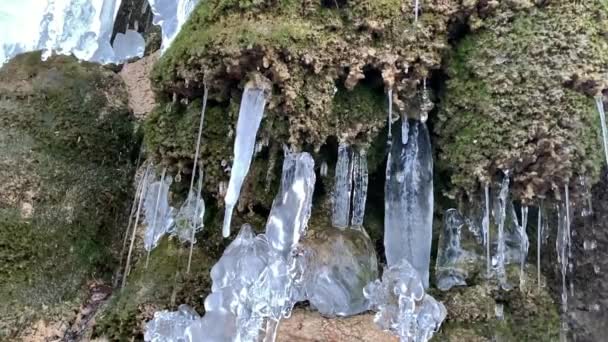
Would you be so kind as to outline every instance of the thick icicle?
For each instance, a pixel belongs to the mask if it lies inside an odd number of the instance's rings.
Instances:
[[[437,302],[433,297],[425,293],[424,286],[418,272],[403,258],[399,263],[385,267],[382,277],[365,287],[364,294],[370,301],[372,310],[376,311],[374,322],[382,329],[393,333],[399,336],[401,342],[428,342],[441,325],[447,314],[445,307],[441,302]]]
[[[332,213],[332,226],[343,229],[348,227],[349,223],[353,174],[353,163],[351,163],[351,159],[352,149],[347,145],[340,142],[338,150],[338,158],[335,170]]]
[[[389,155],[387,165],[385,191],[385,234],[384,243],[388,267],[399,264],[402,260],[407,260],[419,273],[424,285],[428,288],[432,230],[433,208],[433,166],[431,145],[428,131],[425,124],[418,121],[411,121],[409,133],[408,144],[403,146],[401,136],[394,139]]]
[[[352,227],[363,227],[368,186],[368,175],[367,156],[365,150],[353,151],[352,167],[353,169],[353,191],[352,206],[353,210],[351,222]]]
[[[414,8],[415,22],[419,21],[418,20],[420,7],[420,0],[414,0]]]
[[[164,53],[168,48],[179,32],[182,26],[186,21],[198,2],[198,0],[148,0],[154,16],[153,23],[160,26],[162,31],[162,38],[161,51]]]
[[[228,341],[258,341],[260,332],[269,321],[277,321],[289,315],[297,297],[295,287],[298,276],[294,249],[301,235],[305,232],[310,214],[315,180],[314,161],[308,153],[295,154],[287,153],[284,161],[281,187],[275,198],[266,228],[266,234],[255,236],[251,227],[245,224],[236,238],[229,246],[211,272],[212,283],[212,292],[205,300],[206,315],[186,329],[186,334],[191,341],[223,342]],[[271,342],[277,324],[270,322],[271,328],[267,330]]]
[[[230,229],[232,214],[240,193],[241,187],[248,172],[253,154],[256,139],[256,135],[260,125],[266,103],[266,95],[264,89],[254,88],[253,86],[247,85],[243,94],[237,125],[237,130],[234,148],[234,161],[232,167],[230,180],[225,198],[225,214],[223,226],[223,236],[227,238],[230,234]]]
[[[311,213],[312,201],[312,196],[316,179],[314,171],[314,162],[311,156],[307,153],[298,154],[286,152],[280,189],[273,203],[266,227],[266,235],[271,246],[276,250],[282,252],[285,256],[297,244],[302,234],[304,234]]]
[[[597,98],[596,96],[596,104],[600,117],[602,132],[603,143],[605,155],[605,159],[608,165],[608,129],[606,123],[605,111],[603,102],[603,98],[602,96],[598,96]]]

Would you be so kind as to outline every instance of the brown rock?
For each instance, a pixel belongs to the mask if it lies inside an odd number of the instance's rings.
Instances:
[[[389,333],[380,330],[373,322],[373,314],[367,314],[344,318],[325,318],[318,313],[302,309],[295,310],[290,318],[280,323],[277,341],[306,342],[355,342],[359,341],[380,342],[398,342],[397,338]]]
[[[155,101],[149,76],[153,66],[159,56],[159,51],[153,54],[138,60],[132,63],[125,64],[120,73],[120,75],[126,84],[129,95],[129,106],[137,119],[142,119],[155,108]]]

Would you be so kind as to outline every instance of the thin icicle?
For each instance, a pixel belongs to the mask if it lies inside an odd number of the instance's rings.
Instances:
[[[161,197],[163,193],[162,185],[164,185],[165,181],[166,172],[166,168],[164,168],[161,177],[160,182],[157,193],[154,212],[153,213],[153,217],[151,231],[152,229],[152,234],[156,234],[156,230],[158,218],[158,214],[159,208],[161,201]],[[146,268],[148,267],[149,259],[152,248],[155,248],[151,245],[152,247],[148,249],[148,250],[145,267]],[[150,230],[150,227],[148,227],[148,230]],[[146,234],[147,238],[148,234]]]
[[[368,185],[368,174],[367,157],[365,149],[354,153],[352,162],[353,166],[353,184],[354,182],[352,204],[353,212],[351,222],[351,226],[356,228],[363,226],[364,219]]]
[[[482,230],[483,236],[486,252],[486,269],[487,277],[490,277],[491,273],[491,254],[490,231],[490,214],[491,216],[490,207],[489,184],[490,183],[486,183],[484,187],[484,202],[485,206],[484,215],[482,222]]]
[[[417,22],[418,21],[420,5],[420,0],[415,0],[414,6],[415,22]]]
[[[604,109],[603,98],[602,96],[598,96],[597,98],[596,96],[596,105],[600,116],[602,131],[603,143],[605,155],[605,158],[608,165],[608,130],[606,124],[605,111]]]
[[[190,242],[190,247],[187,268],[186,274],[190,273],[193,251],[193,247],[196,241],[195,238],[195,234],[200,226],[201,230],[204,225],[205,201],[201,198],[203,178],[203,173],[201,172],[199,176],[198,182],[196,199],[195,214],[193,218],[193,222],[191,231]]]
[[[528,250],[529,243],[526,231],[527,227],[528,217],[528,206],[524,205],[521,208],[521,216],[520,237],[521,241],[520,242],[521,255],[520,260],[520,288],[523,288],[525,283],[525,265],[526,257]]]
[[[335,176],[333,196],[332,217],[332,226],[343,229],[348,227],[349,222],[352,186],[353,174],[353,164],[351,160],[352,149],[346,144],[340,142],[338,149],[338,158],[335,170]]]
[[[566,341],[566,337],[568,328],[566,320],[566,317],[568,309],[568,299],[566,279],[568,262],[568,250],[570,242],[569,227],[568,221],[569,219],[569,208],[568,210],[569,202],[567,198],[558,208],[558,234],[556,240],[556,247],[558,260],[560,267],[562,282],[561,302],[562,306],[562,319],[560,333],[560,341]]]
[[[231,171],[231,175],[229,184],[225,199],[225,215],[223,225],[223,235],[226,239],[230,234],[230,228],[233,210],[238,200],[241,188],[250,166],[254,150],[257,132],[261,122],[267,100],[264,89],[255,88],[248,85],[243,94],[237,125],[237,130],[234,148],[234,160]]]
[[[542,238],[542,227],[543,221],[542,217],[543,207],[543,200],[541,199],[538,210],[537,236],[537,284],[539,289],[541,286],[541,258]]]
[[[388,130],[387,143],[389,147],[391,146],[392,142],[392,125],[393,105],[393,92],[392,88],[388,90],[388,107],[389,105],[388,112]]]

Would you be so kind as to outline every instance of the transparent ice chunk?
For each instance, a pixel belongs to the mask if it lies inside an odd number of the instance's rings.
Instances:
[[[187,340],[185,332],[187,327],[188,327],[200,318],[200,317],[196,311],[187,305],[180,305],[177,311],[172,312],[165,310],[156,312],[153,319],[146,323],[144,337],[144,341],[149,342],[186,342]]]
[[[139,58],[143,57],[145,49],[145,40],[139,32],[132,30],[126,30],[126,33],[117,33],[114,40],[113,47],[116,60],[121,61],[126,61],[132,58],[139,57]]]
[[[363,226],[367,196],[368,184],[368,175],[367,156],[364,150],[353,151],[352,163],[353,173],[353,184],[352,207],[353,211],[351,221],[351,227],[361,227]]]
[[[356,230],[352,229],[342,230],[327,228],[320,231],[313,231],[302,242],[303,263],[304,275],[303,285],[306,295],[306,300],[323,315],[330,316],[350,316],[369,310],[369,303],[363,295],[363,288],[378,277],[378,267],[374,244],[370,239],[364,229]]]
[[[391,332],[400,337],[401,342],[413,341],[418,342],[428,342],[441,325],[447,314],[445,307],[441,302],[437,302],[433,297],[425,293],[424,286],[416,269],[411,266],[407,260],[404,259],[399,263],[385,268],[381,280],[379,279],[367,285],[364,290],[364,295],[370,302],[372,310],[377,312],[374,319],[375,323],[382,329]]]

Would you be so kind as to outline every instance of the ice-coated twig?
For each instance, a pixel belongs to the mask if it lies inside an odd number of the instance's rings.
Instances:
[[[234,147],[234,160],[231,171],[231,175],[229,184],[225,199],[225,214],[222,232],[226,239],[230,234],[230,228],[233,210],[238,200],[241,188],[250,166],[254,150],[257,132],[261,122],[266,102],[265,90],[257,88],[253,86],[247,85],[243,94],[237,125],[237,129]]]
[[[190,272],[193,252],[193,248],[195,240],[195,233],[199,224],[198,220],[199,216],[199,211],[201,210],[200,206],[203,206],[202,212],[204,213],[205,209],[204,208],[205,204],[201,200],[202,187],[203,177],[202,171],[199,176],[196,201],[195,214],[192,227],[190,241],[190,247],[188,260],[187,269],[186,273],[189,274]],[[203,226],[203,221],[199,223]],[[201,221],[203,218],[201,216]]]
[[[200,149],[201,141],[204,119],[208,97],[208,88],[206,84],[204,84],[204,91],[203,102],[200,119],[197,139],[195,151],[194,162],[190,187],[190,188],[188,193],[189,197],[192,192],[194,183],[194,179],[196,175],[196,171]],[[196,222],[198,214],[200,198],[202,189],[202,185],[203,173],[201,172],[199,176],[199,185],[197,193],[196,209],[195,212],[194,224],[192,227],[192,231],[191,235],[189,255],[187,267],[187,274],[189,274],[191,265],[191,261],[193,252],[194,244],[194,238],[196,231]]]
[[[132,252],[134,245],[137,229],[139,223],[139,219],[141,214],[141,209],[146,195],[150,168],[149,164],[143,176],[143,183],[135,218],[135,222],[134,224],[130,242],[130,246],[128,251],[127,260],[125,265],[125,269],[122,280],[121,289],[124,289],[127,283],[127,278],[130,272],[130,267]]]

